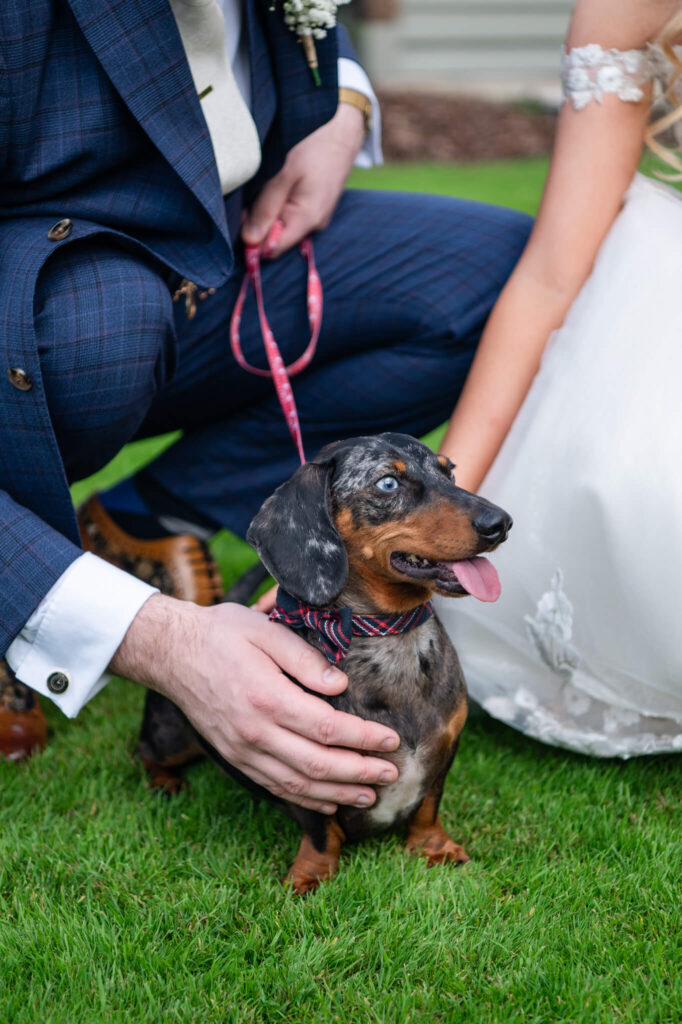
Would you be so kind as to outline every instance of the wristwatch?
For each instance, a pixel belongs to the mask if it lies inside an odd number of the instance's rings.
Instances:
[[[366,134],[370,132],[372,124],[372,102],[366,95],[356,90],[343,87],[339,89],[339,103],[345,103],[351,105],[360,110],[364,117]]]

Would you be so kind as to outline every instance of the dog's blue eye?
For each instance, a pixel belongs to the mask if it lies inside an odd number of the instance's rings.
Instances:
[[[395,492],[399,487],[399,481],[394,476],[385,476],[376,483],[376,487],[383,492]]]

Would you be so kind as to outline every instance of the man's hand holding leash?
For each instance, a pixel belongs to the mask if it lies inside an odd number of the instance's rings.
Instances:
[[[364,139],[365,127],[363,114],[355,107],[342,102],[331,120],[299,143],[291,150],[281,171],[268,182],[253,206],[243,226],[242,237],[247,245],[258,245],[263,243],[277,220],[282,221],[284,227],[276,245],[266,253],[269,258],[276,258],[293,247],[312,232],[325,228],[330,221]]]

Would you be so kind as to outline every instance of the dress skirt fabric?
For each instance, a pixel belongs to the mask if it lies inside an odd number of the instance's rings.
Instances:
[[[438,601],[438,611],[460,654],[471,695],[495,717],[544,742],[595,755],[622,757],[682,749],[682,279],[682,196],[669,187],[638,175],[601,249],[593,271],[560,330],[551,338],[535,382],[480,492],[512,514],[516,523],[508,541],[493,557],[502,581],[502,596],[495,606],[470,599]]]

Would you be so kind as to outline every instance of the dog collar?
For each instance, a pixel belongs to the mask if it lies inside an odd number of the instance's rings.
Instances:
[[[294,629],[310,628],[316,630],[323,651],[330,663],[337,664],[346,657],[353,637],[378,637],[409,632],[427,621],[433,614],[432,604],[427,602],[401,615],[355,615],[350,608],[332,609],[315,608],[300,601],[279,586],[276,603],[269,616],[270,620],[282,623]]]

